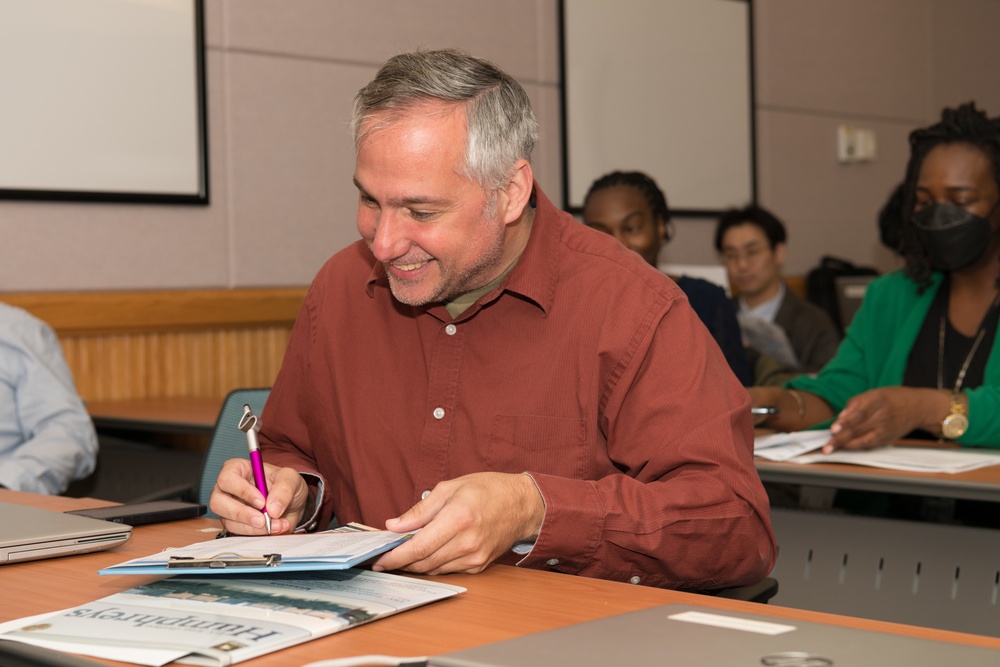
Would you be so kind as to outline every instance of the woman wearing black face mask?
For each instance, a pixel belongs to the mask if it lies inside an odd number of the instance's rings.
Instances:
[[[836,355],[817,376],[795,378],[782,389],[750,388],[753,405],[776,405],[780,412],[766,419],[766,426],[793,431],[829,421],[833,436],[824,449],[877,447],[903,437],[933,437],[968,445],[1000,447],[1000,350],[997,338],[1000,313],[1000,119],[990,119],[972,103],[943,111],[940,123],[910,134],[911,153],[903,195],[903,217],[900,229],[900,249],[906,267],[870,283],[865,299]]]

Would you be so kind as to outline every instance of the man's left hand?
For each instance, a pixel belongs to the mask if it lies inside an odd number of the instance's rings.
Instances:
[[[420,529],[411,539],[380,557],[374,564],[374,570],[405,570],[423,574],[466,573],[479,573],[519,541],[537,538],[544,516],[544,503],[532,478],[528,475],[485,472],[471,474],[440,483],[427,496],[398,518],[387,520],[386,529],[396,532],[408,532]]]

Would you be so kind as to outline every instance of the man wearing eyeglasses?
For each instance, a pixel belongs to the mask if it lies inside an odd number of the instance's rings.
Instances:
[[[793,375],[817,371],[835,354],[840,341],[839,331],[827,313],[817,306],[801,299],[787,288],[781,274],[786,254],[786,230],[781,221],[761,207],[751,206],[746,208],[729,210],[720,217],[715,235],[715,245],[727,269],[730,284],[734,292],[740,325],[749,348],[761,356],[754,365],[756,384],[777,384]]]

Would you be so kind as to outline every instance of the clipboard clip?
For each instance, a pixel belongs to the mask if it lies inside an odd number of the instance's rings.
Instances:
[[[234,553],[221,553],[212,557],[204,558],[173,556],[168,559],[167,568],[172,569],[199,568],[220,569],[250,567],[274,567],[281,563],[281,554],[267,554],[257,557],[247,557]]]

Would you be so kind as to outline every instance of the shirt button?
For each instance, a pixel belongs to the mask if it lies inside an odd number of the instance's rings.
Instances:
[[[445,328],[445,332],[450,336],[454,335],[457,331],[457,327],[453,324],[448,324]]]
[[[445,410],[440,407],[434,408],[433,414],[434,418],[439,420],[444,418],[445,414]]]
[[[546,564],[549,566],[554,567],[558,565],[560,561],[556,558],[552,558],[548,560],[547,559]]]
[[[639,576],[632,576],[630,579],[630,583],[635,585],[640,584],[641,580]]]
[[[431,492],[430,490],[424,490],[421,494],[421,500],[422,500],[429,496]]]

